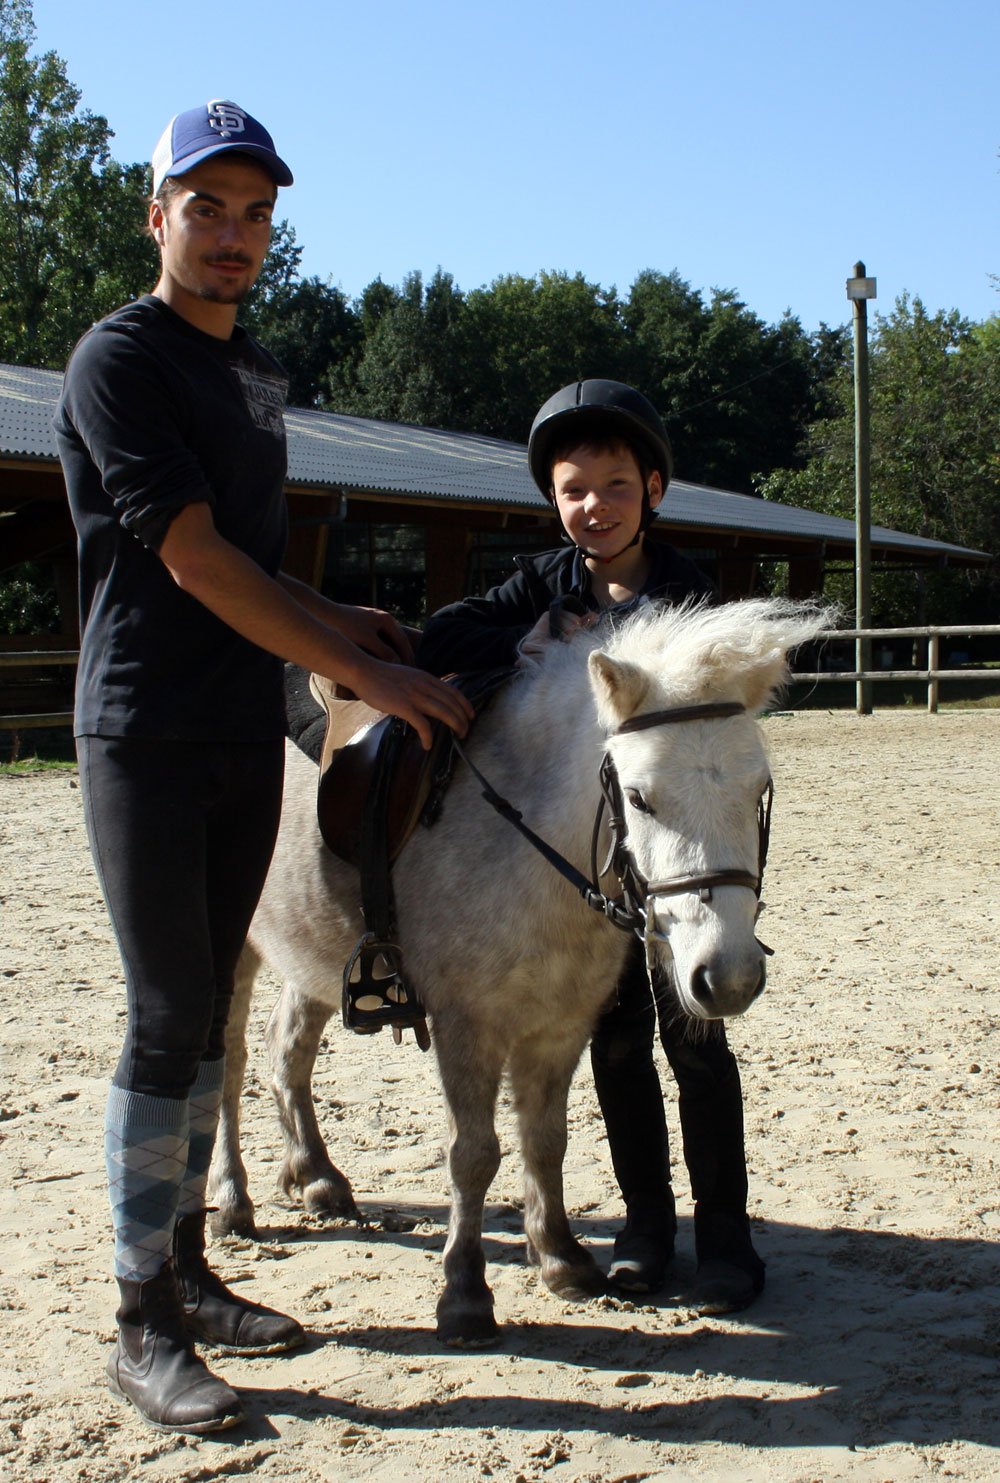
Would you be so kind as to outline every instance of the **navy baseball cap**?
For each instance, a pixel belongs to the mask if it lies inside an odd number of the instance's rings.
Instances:
[[[228,100],[214,100],[172,117],[156,147],[152,159],[154,196],[166,177],[182,175],[210,157],[227,150],[238,150],[257,159],[279,187],[293,184],[292,172],[276,153],[271,135],[260,123],[239,106]]]

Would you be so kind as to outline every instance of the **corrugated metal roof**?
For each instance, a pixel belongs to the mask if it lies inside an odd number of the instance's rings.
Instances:
[[[474,434],[450,432],[329,413],[289,408],[285,415],[289,446],[289,482],[329,487],[331,485],[363,491],[435,496],[467,502],[512,504],[546,508],[528,473],[525,446]]]
[[[0,457],[18,456],[35,459],[51,460],[57,456],[52,426],[52,420],[62,381],[61,373],[0,364]]]
[[[287,409],[290,485],[351,491],[528,511],[548,508],[529,475],[525,446],[469,433],[456,433],[304,409]],[[658,525],[817,545],[854,546],[854,523],[849,520],[674,479],[660,513]],[[57,457],[51,422],[63,377],[57,372],[0,365],[0,456],[52,461]],[[966,559],[987,560],[987,555],[949,544],[872,526],[873,549],[931,559],[949,554]]]

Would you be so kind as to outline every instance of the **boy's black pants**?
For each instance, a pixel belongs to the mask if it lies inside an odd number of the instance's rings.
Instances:
[[[616,1174],[628,1211],[642,1220],[669,1202],[669,1150],[661,1087],[652,1055],[657,1018],[640,944],[635,943],[618,989],[617,1001],[598,1021],[591,1047],[592,1068]],[[748,1189],[744,1141],[742,1095],[739,1072],[721,1021],[713,1021],[694,1038],[682,1018],[668,1011],[659,1015],[659,1035],[678,1086],[684,1156],[699,1213],[718,1211],[740,1216],[745,1212]]]

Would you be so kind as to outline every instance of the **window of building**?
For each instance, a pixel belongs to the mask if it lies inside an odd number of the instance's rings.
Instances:
[[[330,526],[322,590],[324,594],[340,602],[386,609],[407,623],[420,626],[425,618],[425,546],[423,526],[346,521]]]
[[[504,582],[515,573],[514,556],[520,553],[524,554],[551,549],[558,543],[558,536],[554,524],[538,530],[480,532],[476,535],[469,557],[467,572],[466,590],[471,595],[482,596],[492,587]]]

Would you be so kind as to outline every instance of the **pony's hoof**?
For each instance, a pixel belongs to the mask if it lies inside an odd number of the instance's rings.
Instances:
[[[453,1306],[446,1304],[443,1297],[437,1305],[437,1338],[443,1344],[453,1348],[484,1349],[497,1345],[502,1340],[502,1331],[494,1320],[492,1298],[488,1298],[487,1306],[474,1306],[467,1301]]]
[[[592,1270],[557,1273],[550,1278],[543,1275],[546,1285],[560,1299],[571,1302],[587,1302],[605,1295],[609,1290],[609,1283],[603,1272],[595,1265]]]
[[[351,1187],[347,1179],[338,1172],[336,1178],[326,1177],[311,1181],[302,1188],[303,1209],[310,1215],[342,1218],[360,1221],[361,1215],[355,1203]]]
[[[210,1209],[208,1224],[211,1235],[217,1239],[232,1235],[255,1241],[259,1239],[255,1219],[254,1205],[249,1201],[229,1207],[222,1206],[217,1209]]]
[[[450,1348],[474,1350],[483,1350],[498,1346],[502,1341],[502,1329],[491,1319],[488,1326],[484,1325],[471,1330],[463,1324],[453,1328],[449,1325],[438,1324],[437,1337],[440,1342]]]

